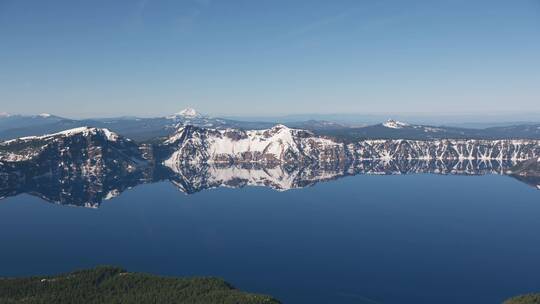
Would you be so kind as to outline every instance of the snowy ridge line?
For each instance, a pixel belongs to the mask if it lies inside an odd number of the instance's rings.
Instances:
[[[49,156],[51,159],[62,158],[68,153],[72,153],[74,147],[67,141],[75,136],[82,136],[85,138],[99,135],[100,140],[102,145],[103,141],[122,146],[128,143],[133,147],[138,147],[134,142],[126,138],[122,138],[114,132],[104,128],[83,127],[79,127],[55,133],[38,136],[23,137],[2,142],[0,142],[0,161],[12,162],[27,161],[32,159],[43,153],[50,148],[56,146],[57,151]]]
[[[100,132],[104,133],[108,140],[112,141],[116,141],[119,136],[115,133],[105,128],[99,128],[91,127],[83,126],[85,127],[80,127],[66,130],[55,133],[38,136],[30,136],[17,138],[5,141],[0,143],[0,145],[5,145],[10,144],[14,142],[20,141],[39,140],[47,139],[58,136],[70,136],[80,134],[87,135],[92,134],[94,135]]]
[[[260,130],[218,129],[202,128],[189,125],[179,127],[177,132],[161,143],[157,149],[166,148],[165,158],[158,160],[171,169],[183,163],[267,163],[290,164],[326,163],[346,163],[367,160],[444,160],[448,159],[465,160],[499,160],[523,161],[540,158],[540,140],[501,139],[497,140],[477,139],[445,139],[423,140],[388,139],[372,139],[346,144],[328,137],[318,136],[307,130],[290,128],[283,125],[277,125],[269,129]],[[17,161],[29,159],[41,151],[48,143],[40,143],[39,140],[58,140],[81,134],[85,136],[101,134],[109,141],[120,142],[119,135],[106,129],[86,127],[81,127],[41,136],[33,136],[10,140],[0,143],[0,161]],[[155,149],[144,145],[138,145],[140,149]],[[25,143],[24,147],[20,148],[12,143]],[[126,141],[136,144],[127,138],[121,138]],[[37,144],[32,143],[35,139]],[[152,154],[152,150],[147,150]]]
[[[220,130],[199,128],[190,126],[181,127],[176,133],[163,143],[167,146],[172,147],[174,152],[163,163],[170,168],[186,163],[270,163],[293,164],[318,163],[343,163],[367,160],[468,160],[498,160],[523,161],[540,157],[540,140],[486,140],[482,139],[392,140],[383,139],[377,140],[366,140],[348,144],[341,143],[329,138],[317,136],[311,132],[299,129],[292,129],[282,125],[278,125],[270,129],[253,131],[245,131],[233,129]]]

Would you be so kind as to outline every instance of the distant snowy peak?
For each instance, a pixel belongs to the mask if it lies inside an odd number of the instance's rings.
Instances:
[[[43,118],[50,118],[52,115],[48,113],[40,113],[42,114],[38,114],[37,116]]]
[[[200,114],[194,109],[189,107],[179,112],[178,114],[187,117],[193,117],[200,116]]]
[[[383,123],[384,128],[385,127],[395,129],[400,129],[411,126],[410,125],[410,124],[390,119]]]
[[[0,112],[0,118],[10,117],[11,115],[9,113],[5,112]]]
[[[190,107],[187,108],[181,111],[167,117],[169,119],[177,119],[181,118],[188,119],[201,118],[205,116],[201,114],[194,109]]]
[[[399,130],[401,129],[414,130],[421,132],[441,132],[445,130],[441,129],[443,128],[420,125],[416,125],[398,121],[390,119],[382,124],[382,126],[390,129]]]

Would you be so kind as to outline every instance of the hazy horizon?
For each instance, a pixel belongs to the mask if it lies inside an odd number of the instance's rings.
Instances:
[[[205,116],[243,121],[278,122],[292,122],[312,120],[323,120],[353,124],[373,124],[382,122],[388,120],[399,120],[411,123],[439,125],[454,125],[467,124],[471,125],[478,124],[499,125],[518,123],[536,123],[540,122],[540,112],[492,112],[476,113],[454,112],[439,113],[417,112],[393,112],[339,113],[297,113],[271,114],[265,115],[261,113],[231,115],[215,113],[207,113],[199,111],[192,107],[187,107],[182,109],[193,108],[197,113]],[[105,115],[101,116],[81,115],[67,116],[54,113],[33,113],[29,114],[19,113],[9,113],[0,111],[0,118],[3,116],[34,116],[51,115],[71,119],[83,119],[132,118],[149,118],[166,117],[178,113],[179,111],[172,113],[164,113],[156,115]]]

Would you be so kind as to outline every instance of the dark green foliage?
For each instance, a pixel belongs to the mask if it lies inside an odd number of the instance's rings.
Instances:
[[[540,294],[528,294],[526,295],[518,296],[510,299],[504,302],[504,304],[540,304]]]
[[[162,277],[139,273],[129,273],[120,268],[103,266],[88,270],[84,270],[56,276],[0,279],[0,303],[11,304],[85,303],[99,304],[156,303],[181,303],[204,304],[208,303],[233,304],[280,303],[268,296],[245,293],[235,289],[223,280],[215,278],[182,278]]]

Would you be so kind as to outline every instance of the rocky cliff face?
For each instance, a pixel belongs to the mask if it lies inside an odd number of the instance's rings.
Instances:
[[[40,137],[27,137],[0,143],[0,198],[16,195],[20,193],[31,193],[55,203],[94,207],[102,201],[116,196],[126,189],[140,184],[169,180],[185,193],[193,193],[209,188],[222,187],[264,186],[279,190],[285,190],[305,187],[320,182],[357,174],[399,174],[422,173],[449,174],[508,174],[535,187],[539,185],[540,167],[540,143],[534,140],[367,140],[346,144],[329,138],[317,136],[310,132],[278,125],[270,129],[255,131],[205,129],[191,126],[182,127],[172,136],[154,144],[140,145],[105,129],[79,128]]]
[[[184,164],[276,164],[294,166],[313,164],[328,164],[345,166],[367,160],[420,160],[427,161],[436,160],[521,162],[540,157],[540,140],[467,140],[457,139],[435,140],[367,140],[346,144],[327,137],[318,136],[308,131],[278,125],[270,129],[246,131],[235,129],[208,129],[191,126],[180,127],[177,132],[160,144],[148,145],[140,145],[105,129],[83,127],[45,136],[21,138],[0,143],[0,162],[36,161],[42,163],[53,163],[61,166],[78,167],[84,170],[95,170],[107,163],[108,168],[134,168],[147,161],[161,162],[173,169]]]
[[[446,140],[430,140],[426,141],[412,140],[367,140],[352,144],[348,146],[354,159],[407,159],[430,160],[490,160],[519,162],[540,156],[540,141],[536,140],[456,140],[448,139]]]
[[[282,125],[278,125],[270,129],[263,130],[245,131],[233,129],[219,130],[205,129],[189,126],[180,128],[177,133],[164,142],[164,145],[174,152],[163,162],[170,167],[185,163],[250,163],[273,164],[302,164],[316,162],[337,162],[350,159],[347,148],[344,144],[338,143],[326,138],[316,136],[312,133],[304,130],[292,129]]]
[[[132,141],[117,135],[105,129],[88,128],[83,127],[43,136],[21,138],[0,143],[0,196],[9,196],[32,189],[35,193],[55,193],[43,197],[48,200],[60,203],[67,201],[76,201],[80,200],[80,204],[95,204],[105,197],[115,195],[107,187],[112,184],[131,180],[140,175],[140,171],[148,165],[138,145]]]
[[[108,167],[114,168],[118,166],[133,167],[144,161],[143,157],[138,145],[129,139],[120,136],[105,129],[82,127],[53,134],[41,136],[25,137],[0,143],[0,162],[9,162],[36,161],[42,163],[54,163],[60,166],[69,165],[71,167],[80,165],[82,169],[93,170],[103,166],[107,163]]]
[[[187,163],[245,163],[301,165],[318,163],[323,164],[338,164],[345,165],[366,160],[421,160],[425,161],[436,160],[479,161],[520,162],[540,156],[540,141],[536,140],[424,140],[367,140],[345,144],[329,138],[316,136],[312,133],[304,130],[292,129],[279,125],[270,129],[257,131],[225,130],[203,129],[189,126],[180,128],[177,133],[165,141],[164,146],[172,153],[163,163],[173,169]]]

